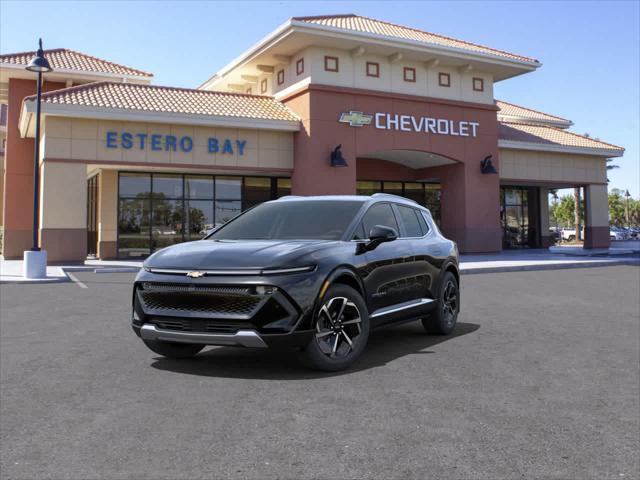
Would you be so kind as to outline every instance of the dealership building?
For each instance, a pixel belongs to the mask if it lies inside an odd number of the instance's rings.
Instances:
[[[54,70],[45,75],[42,100],[40,165],[40,239],[51,261],[80,261],[91,255],[103,259],[143,257],[169,244],[201,238],[203,233],[255,204],[285,195],[364,194],[383,192],[404,196],[430,208],[445,234],[456,241],[462,252],[496,252],[504,248],[545,247],[551,242],[548,220],[549,189],[580,187],[584,197],[585,247],[606,247],[609,243],[606,159],[623,155],[621,147],[570,132],[572,121],[494,98],[493,84],[536,70],[542,65],[535,59],[386,22],[354,15],[292,18],[194,89],[154,86],[152,74],[67,49],[44,50]],[[0,54],[0,99],[3,124],[2,217],[4,258],[19,258],[31,247],[33,200],[33,158],[36,115],[36,75],[24,69],[35,52]]]

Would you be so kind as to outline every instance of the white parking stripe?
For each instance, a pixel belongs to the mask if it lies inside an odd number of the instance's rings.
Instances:
[[[81,288],[87,289],[88,288],[87,285],[80,281],[76,276],[69,272],[67,272],[67,276],[77,285]]]

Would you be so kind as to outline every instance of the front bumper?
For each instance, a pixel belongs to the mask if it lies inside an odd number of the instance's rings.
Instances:
[[[307,344],[313,336],[309,323],[314,288],[309,285],[309,274],[287,275],[267,278],[263,277],[209,277],[192,279],[181,276],[141,272],[134,286],[131,325],[136,334],[144,340],[227,346],[237,346],[255,348],[280,348],[299,347]]]
[[[224,346],[238,346],[254,348],[267,348],[267,345],[255,330],[239,330],[233,334],[217,333],[187,332],[180,332],[176,331],[159,329],[155,325],[145,324],[140,327],[140,335],[142,339],[154,341],[161,341]]]

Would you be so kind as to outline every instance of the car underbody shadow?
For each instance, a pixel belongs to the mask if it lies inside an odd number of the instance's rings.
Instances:
[[[277,380],[323,378],[340,375],[344,375],[384,365],[396,359],[407,355],[433,353],[429,348],[439,344],[475,332],[481,326],[473,323],[458,323],[453,333],[448,336],[428,336],[419,321],[386,327],[375,330],[370,334],[368,344],[362,356],[351,368],[340,372],[320,372],[307,369],[298,360],[294,351],[277,351],[231,347],[215,347],[205,350],[194,358],[177,360],[156,356],[151,366],[156,369],[193,375],[214,377]]]

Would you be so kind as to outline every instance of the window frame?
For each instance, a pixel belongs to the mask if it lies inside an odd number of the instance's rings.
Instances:
[[[401,233],[400,228],[400,223],[398,220],[398,216],[395,210],[392,202],[383,201],[385,202],[375,202],[370,205],[362,214],[358,220],[354,229],[351,233],[351,239],[354,240],[353,237],[357,229],[362,225],[362,230],[366,238],[359,240],[354,241],[370,241],[369,234],[364,226],[364,220],[366,216],[371,209],[381,205],[388,205],[390,208],[393,216],[395,220],[397,226],[396,230],[400,238]]]
[[[281,85],[284,84],[285,78],[285,76],[284,69],[279,69],[276,75],[277,83],[277,85]]]
[[[450,88],[451,86],[451,74],[446,72],[439,72],[438,75],[438,83],[440,87]],[[447,79],[444,82],[443,79]]]
[[[339,72],[339,57],[325,55],[324,58],[324,69],[325,71],[335,73]],[[329,66],[329,62],[331,61],[335,61],[335,68],[330,68]]]
[[[416,83],[417,79],[417,75],[416,68],[412,67],[403,67],[403,78],[405,82]],[[407,75],[410,71],[413,75],[412,79],[407,77]]]
[[[484,92],[484,78],[477,77],[473,77],[472,80],[472,85],[473,91],[480,92]],[[478,82],[480,88],[476,88],[476,82]]]
[[[367,61],[366,64],[365,68],[365,72],[367,77],[375,78],[379,78],[380,76],[380,64],[377,62],[373,62]],[[375,74],[370,73],[369,68],[370,67],[375,67]]]
[[[296,75],[300,75],[304,73],[304,57],[300,57],[296,62]]]
[[[267,93],[268,87],[268,82],[266,78],[265,78],[261,80],[260,87],[261,94],[263,94]]]
[[[421,214],[421,210],[409,205],[398,203],[393,203],[393,207],[395,211],[397,219],[399,219],[401,224],[401,232],[399,232],[399,239],[418,239],[426,237],[429,233],[430,229],[418,236],[409,236],[407,232],[407,228],[404,222],[404,220],[400,212],[400,208],[406,208],[412,211],[416,217],[417,222],[421,232],[422,232],[422,225],[420,224],[419,217]]]

